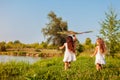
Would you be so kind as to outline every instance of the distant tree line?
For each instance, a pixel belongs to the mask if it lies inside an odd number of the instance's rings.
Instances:
[[[6,50],[11,49],[19,51],[25,48],[29,48],[40,49],[58,49],[58,46],[51,44],[50,44],[46,42],[36,43],[38,42],[34,43],[28,44],[23,43],[18,40],[14,40],[16,41],[11,41],[7,42],[7,43],[3,41],[1,42],[0,43],[0,51],[8,51]],[[76,50],[79,54],[79,52],[87,51],[90,51],[94,49],[94,45],[96,45],[92,43],[90,38],[86,38],[85,42],[84,43],[80,43],[78,40],[76,44],[77,48],[76,46]]]
[[[37,43],[39,42],[29,44],[25,44],[19,41],[20,40],[17,40],[13,41],[9,41],[8,43],[4,42],[5,41],[0,42],[0,51],[6,51],[8,49],[15,49],[19,51],[20,50],[24,49],[25,48],[30,48],[39,49],[52,48],[56,48],[54,46],[50,45],[49,45],[45,42]]]

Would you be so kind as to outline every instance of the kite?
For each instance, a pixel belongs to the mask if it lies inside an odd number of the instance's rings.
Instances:
[[[72,35],[80,34],[89,33],[93,32],[94,31],[89,31],[81,32],[69,31],[63,31],[61,32],[56,32],[59,34]]]

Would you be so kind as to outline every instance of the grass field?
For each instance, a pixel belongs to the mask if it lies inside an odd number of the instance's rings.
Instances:
[[[0,66],[0,80],[33,80],[120,80],[120,61],[119,56],[113,58],[109,56],[106,56],[106,64],[102,70],[98,72],[99,71],[96,71],[94,62],[95,60],[94,56],[92,59],[89,55],[82,55],[83,53],[81,55],[77,56],[77,60],[71,64],[71,68],[65,71],[64,69],[64,65],[63,60],[62,62],[63,57],[57,57],[46,59],[41,60],[33,64],[26,63],[22,62],[17,62],[1,63]],[[86,54],[85,52],[84,54]]]

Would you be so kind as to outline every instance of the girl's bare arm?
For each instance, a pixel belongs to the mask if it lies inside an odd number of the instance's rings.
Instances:
[[[59,47],[59,49],[62,49],[66,46],[62,45],[64,46]]]

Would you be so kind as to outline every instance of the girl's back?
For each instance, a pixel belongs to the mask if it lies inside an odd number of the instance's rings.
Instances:
[[[104,54],[100,51],[100,47],[98,46],[97,45],[98,50],[96,54],[96,59],[95,64],[100,63],[101,64],[105,64]]]

